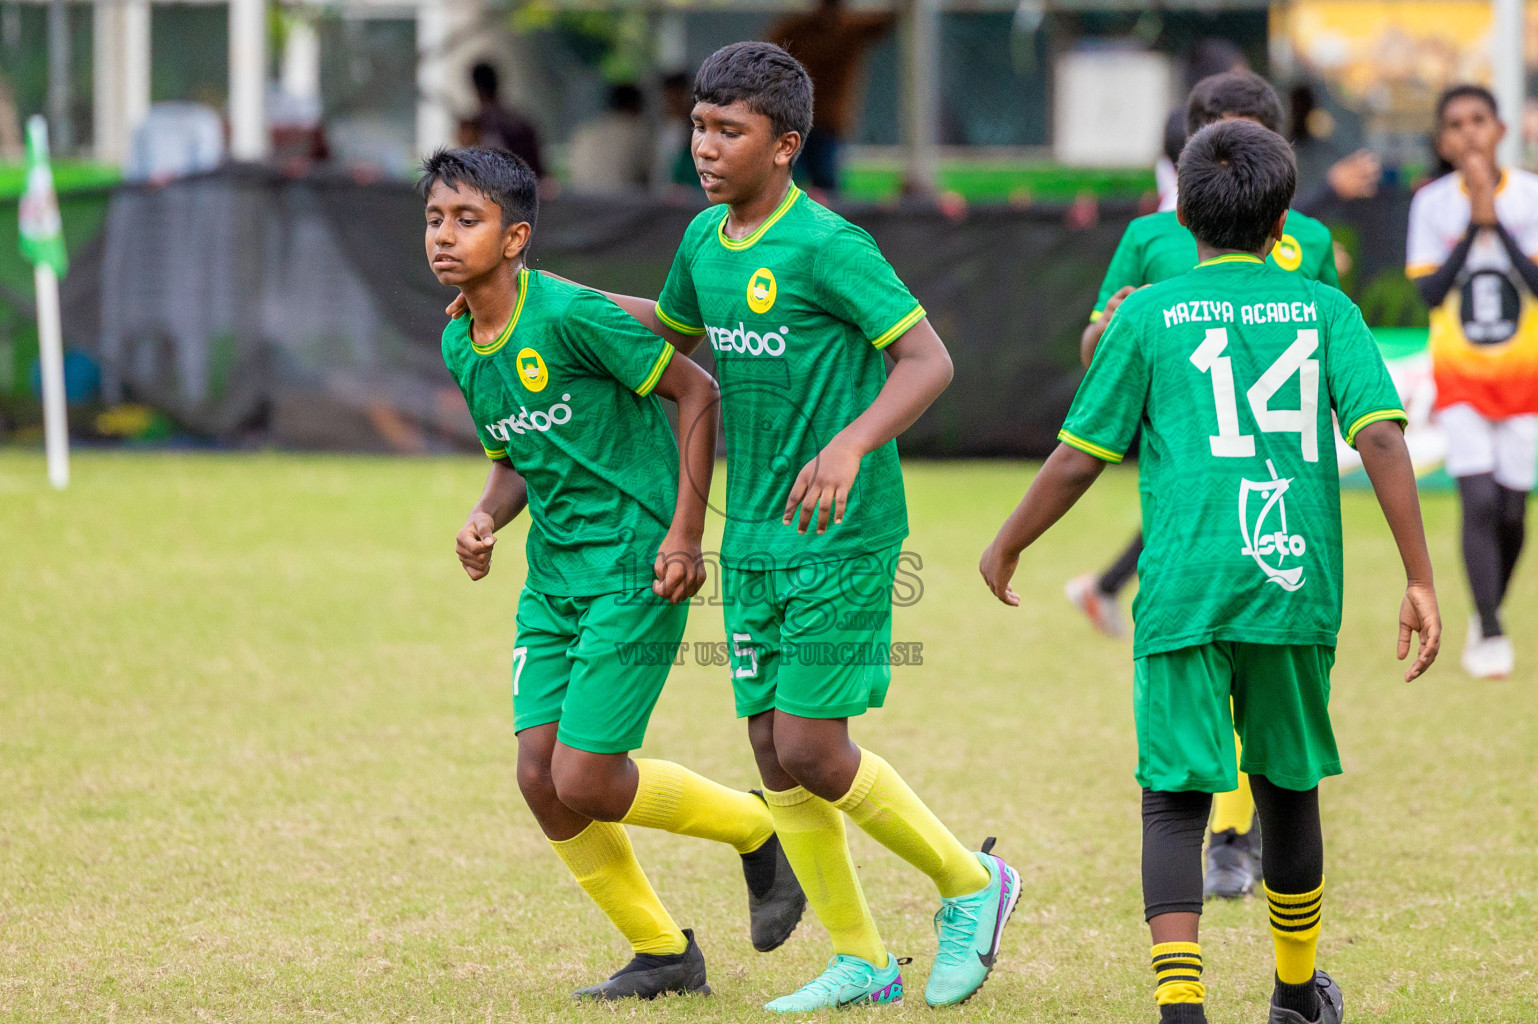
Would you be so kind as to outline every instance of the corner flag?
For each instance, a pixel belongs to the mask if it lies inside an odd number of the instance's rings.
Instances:
[[[59,278],[67,273],[68,262],[62,231],[62,224],[49,161],[47,127],[42,116],[34,116],[28,120],[26,152],[26,189],[19,206],[21,254],[32,263],[49,265]]]
[[[46,455],[49,479],[55,488],[63,489],[69,482],[67,411],[63,375],[63,344],[59,279],[66,272],[68,263],[62,232],[62,223],[48,158],[47,125],[41,116],[34,115],[27,123],[27,187],[19,205],[21,255],[33,263],[37,301],[40,370],[42,379]]]

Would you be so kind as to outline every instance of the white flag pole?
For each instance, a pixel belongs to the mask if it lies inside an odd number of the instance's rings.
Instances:
[[[44,416],[46,457],[49,480],[56,489],[64,489],[69,483],[69,447],[63,360],[62,320],[58,277],[51,265],[41,262],[34,267],[38,318],[39,350]]]

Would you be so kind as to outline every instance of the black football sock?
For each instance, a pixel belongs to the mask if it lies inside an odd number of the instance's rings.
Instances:
[[[1102,574],[1097,582],[1097,589],[1103,594],[1114,596],[1127,584],[1136,573],[1138,560],[1144,548],[1144,538],[1140,532],[1133,540]]]
[[[1525,520],[1527,497],[1526,492],[1497,485],[1499,489],[1498,510],[1497,518],[1501,557],[1501,582],[1500,593],[1503,601],[1525,542]]]
[[[1499,616],[1499,611],[1503,590],[1503,562],[1499,523],[1500,493],[1502,489],[1491,474],[1486,473],[1457,478],[1462,508],[1462,546],[1466,572],[1483,633],[1487,637],[1499,635],[1503,632]]]

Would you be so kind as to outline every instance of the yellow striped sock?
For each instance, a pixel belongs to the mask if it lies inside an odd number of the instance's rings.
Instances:
[[[1203,1004],[1206,990],[1201,982],[1202,960],[1199,942],[1169,942],[1152,945],[1151,962],[1157,978],[1156,1003],[1161,1006],[1180,1003]]]
[[[1268,903],[1276,956],[1276,974],[1284,984],[1297,985],[1308,983],[1314,978],[1317,947],[1321,928],[1324,880],[1310,893],[1294,895],[1279,894],[1262,884]]]
[[[639,776],[636,797],[621,823],[722,842],[733,846],[740,855],[758,849],[773,833],[773,823],[766,804],[749,793],[729,789],[671,762],[652,759],[636,759]]]
[[[570,840],[551,841],[552,846],[582,887],[638,953],[665,955],[683,953],[688,941],[661,903],[636,859],[624,827],[616,823],[594,821]]]

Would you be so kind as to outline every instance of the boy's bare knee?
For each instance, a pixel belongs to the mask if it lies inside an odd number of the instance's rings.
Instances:
[[[634,797],[634,785],[626,785],[630,778],[628,758],[621,755],[598,755],[560,746],[553,761],[553,777],[555,790],[561,803],[571,810],[586,817],[602,821],[619,821],[627,814]]]
[[[519,788],[526,801],[532,806],[559,800],[550,764],[547,760],[520,757],[517,765],[516,776]]]

